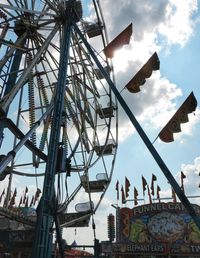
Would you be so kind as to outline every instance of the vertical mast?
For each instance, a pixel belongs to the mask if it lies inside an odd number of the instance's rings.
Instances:
[[[32,254],[32,258],[48,258],[52,257],[52,230],[54,222],[54,218],[56,211],[56,201],[54,193],[54,188],[55,174],[57,158],[57,152],[59,143],[60,133],[61,121],[63,110],[64,97],[66,84],[67,72],[67,68],[69,56],[70,38],[72,25],[69,19],[64,22],[63,27],[63,32],[61,42],[61,47],[59,67],[58,80],[55,90],[54,106],[52,124],[50,138],[48,157],[45,173],[45,176],[43,188],[43,195],[39,204],[38,208],[36,229],[35,240],[33,246]]]

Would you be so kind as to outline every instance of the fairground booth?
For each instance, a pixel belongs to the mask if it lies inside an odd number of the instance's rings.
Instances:
[[[102,251],[104,254],[108,254],[112,257],[121,258],[127,257],[148,258],[160,257],[181,258],[183,257],[194,258],[200,257],[200,231],[199,229],[188,214],[184,206],[180,203],[167,202],[169,203],[160,202],[158,203],[153,203],[134,207],[133,209],[127,208],[121,208],[117,207],[116,212],[116,241],[113,243],[113,235],[114,227],[111,217],[115,217],[112,215],[108,215],[108,229],[110,241],[104,242],[102,244]],[[193,205],[197,214],[200,214],[200,206],[196,205]]]

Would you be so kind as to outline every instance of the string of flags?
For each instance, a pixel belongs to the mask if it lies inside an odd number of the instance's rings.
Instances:
[[[197,101],[192,91],[190,94],[180,107],[165,126],[163,128],[158,135],[156,139],[159,137],[161,141],[168,143],[174,141],[174,138],[173,134],[181,132],[181,123],[185,123],[189,121],[188,114],[194,112],[197,106]],[[125,86],[124,88],[127,88],[130,93],[136,93],[140,92],[140,86],[145,85],[146,79],[151,77],[152,72],[160,69],[160,61],[158,56],[155,51],[152,55],[136,74],[134,76]],[[113,58],[114,52],[125,45],[130,43],[131,36],[133,31],[132,26],[132,22],[102,50],[107,58]]]
[[[147,197],[150,204],[154,202],[155,201],[160,203],[162,199],[166,199],[160,197],[161,188],[160,187],[157,183],[157,178],[155,174],[152,174],[151,180],[151,184],[149,185],[143,174],[141,178],[142,188],[143,197],[139,199],[139,194],[137,189],[134,185],[133,190],[133,198],[130,197],[130,194],[131,184],[128,178],[125,175],[125,182],[124,186],[122,183],[121,188],[120,187],[119,182],[119,180],[117,180],[115,189],[117,194],[117,202],[119,202],[120,200],[120,192],[119,187],[121,191],[121,203],[125,205],[127,201],[132,201],[134,202],[134,206],[137,206],[140,201],[146,202],[145,201],[145,197]],[[184,190],[184,180],[186,176],[181,170],[180,179],[180,186],[183,192]],[[167,198],[172,200],[172,202],[176,203],[177,201],[177,197],[175,192],[173,188],[171,186],[171,197]]]
[[[18,205],[16,200],[17,194],[17,189],[15,188],[13,192],[11,191],[12,192],[8,195],[7,196],[5,188],[0,195],[0,205],[6,206],[7,203],[9,208],[16,207],[32,207],[39,201],[40,193],[41,195],[41,191],[38,187],[35,193],[31,198],[31,200],[29,203],[28,188],[29,187],[26,187],[21,196],[19,200]],[[5,199],[9,198],[8,199],[8,200]]]

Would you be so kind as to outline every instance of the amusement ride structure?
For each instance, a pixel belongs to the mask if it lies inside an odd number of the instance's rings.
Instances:
[[[11,220],[15,220],[35,230],[31,257],[44,258],[52,257],[52,249],[53,235],[56,231],[56,237],[62,258],[62,227],[70,227],[88,226],[90,218],[95,237],[95,222],[94,215],[102,200],[111,180],[116,156],[117,144],[117,102],[119,102],[170,183],[198,226],[200,223],[193,208],[142,129],[131,111],[115,87],[113,69],[111,59],[113,54],[112,49],[128,43],[132,32],[132,23],[127,27],[115,41],[108,43],[106,29],[100,5],[98,0],[89,1],[94,11],[93,21],[85,18],[85,2],[77,0],[31,0],[8,0],[0,4],[0,113],[0,142],[1,146],[0,177],[7,185],[7,190],[0,212],[1,216]],[[18,208],[14,208],[16,193],[14,182],[24,176],[26,183],[31,177],[31,184],[35,184],[36,195],[32,203],[26,205],[37,207],[37,220],[22,216]],[[145,76],[150,77],[152,70],[157,70],[159,63],[157,59],[157,66],[149,68]]]
[[[60,227],[87,226],[91,216],[94,230],[95,226],[93,216],[102,200],[111,179],[115,160],[117,144],[117,107],[115,99],[97,66],[96,67],[79,33],[86,39],[98,37],[99,48],[105,48],[107,41],[104,23],[100,8],[97,1],[93,1],[93,7],[96,15],[93,23],[83,19],[84,5],[79,1],[52,1],[8,1],[8,4],[1,4],[1,59],[0,63],[1,71],[0,79],[1,91],[1,123],[0,127],[1,149],[1,181],[9,178],[7,193],[1,213],[5,216],[9,216],[10,211],[8,207],[13,205],[10,202],[14,188],[13,181],[16,177],[25,176],[35,182],[38,196],[40,192],[40,186],[44,183],[38,210],[37,231],[33,257],[47,257],[51,255],[52,235],[51,231],[55,222],[58,235]],[[100,63],[106,67],[112,77],[111,65],[102,54]],[[15,219],[33,225],[31,221],[27,222],[15,214]],[[95,192],[95,201],[92,199]],[[79,204],[81,197],[83,201]]]

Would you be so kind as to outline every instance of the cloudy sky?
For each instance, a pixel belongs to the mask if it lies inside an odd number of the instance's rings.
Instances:
[[[161,0],[157,1],[145,0],[115,0],[115,4],[109,0],[100,0],[110,41],[129,24],[133,22],[133,34],[130,45],[116,52],[113,60],[115,71],[117,87],[123,97],[149,138],[152,143],[162,128],[191,92],[192,90],[198,102],[200,99],[199,86],[200,82],[199,75],[200,53],[199,49],[200,31],[199,27],[200,17],[200,3],[196,0]],[[119,146],[113,179],[103,203],[95,217],[97,226],[97,239],[106,240],[107,236],[107,216],[110,212],[116,213],[111,204],[117,204],[116,197],[115,184],[118,179],[121,187],[124,183],[125,174],[131,183],[130,198],[133,198],[133,187],[138,188],[139,198],[142,198],[142,189],[141,176],[143,175],[150,185],[152,173],[157,176],[157,182],[161,188],[161,197],[171,197],[170,185],[156,163],[123,111],[119,106]],[[200,118],[199,106],[194,113],[189,115],[189,122],[181,126],[182,132],[175,135],[175,141],[171,143],[166,143],[156,140],[154,145],[175,178],[180,184],[180,173],[182,170],[187,177],[184,181],[186,195],[191,196],[199,195],[200,191],[198,187],[200,180],[199,174],[200,168],[199,142]],[[124,87],[127,83],[156,50],[160,60],[160,71],[156,71],[141,88],[140,92],[136,94],[129,93]],[[83,230],[77,230],[77,235],[72,236],[79,242],[83,241]],[[127,202],[126,207],[133,207],[133,202]],[[200,199],[190,199],[190,201],[198,203]],[[146,204],[148,199],[146,195]]]

